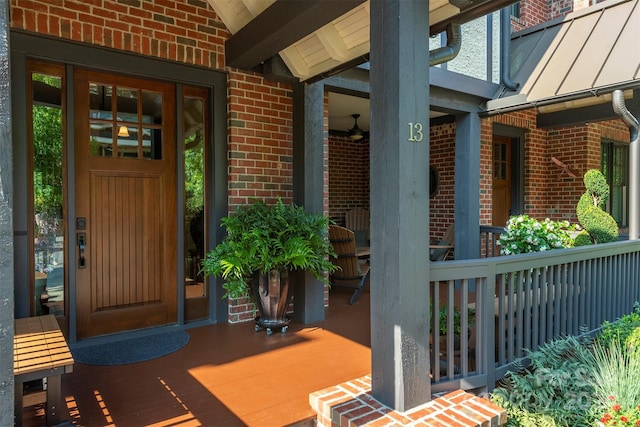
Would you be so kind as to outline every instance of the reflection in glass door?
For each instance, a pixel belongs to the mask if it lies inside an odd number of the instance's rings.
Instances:
[[[185,256],[184,263],[185,276],[184,280],[185,296],[185,321],[191,321],[208,317],[208,301],[207,282],[200,271],[200,262],[204,257],[206,249],[206,230],[205,165],[205,141],[207,141],[207,130],[205,124],[205,118],[207,114],[207,90],[195,88],[185,88],[183,92],[183,120],[184,180],[184,227],[185,243],[184,252]]]
[[[51,65],[32,64],[31,71],[31,142],[32,158],[33,256],[34,275],[32,293],[32,311],[34,315],[52,314],[59,316],[65,316],[65,213],[64,206],[65,200],[63,118],[63,102],[62,98],[63,68]]]

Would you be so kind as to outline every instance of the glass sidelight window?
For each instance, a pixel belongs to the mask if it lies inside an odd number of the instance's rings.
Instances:
[[[185,293],[185,320],[189,321],[208,317],[208,304],[206,280],[200,272],[200,264],[206,252],[206,237],[205,156],[206,151],[207,131],[205,118],[207,109],[207,90],[195,88],[184,88],[184,95],[182,101],[182,125],[184,164],[184,225],[185,245],[184,249]]]
[[[31,89],[31,129],[30,140],[32,180],[31,204],[33,213],[32,242],[34,275],[32,293],[32,310],[35,315],[50,314],[62,317],[65,313],[65,187],[64,171],[65,167],[64,154],[65,147],[64,134],[63,68],[50,65],[32,66],[30,85]]]

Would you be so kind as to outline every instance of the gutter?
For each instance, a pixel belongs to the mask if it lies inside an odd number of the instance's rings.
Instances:
[[[445,46],[429,51],[429,65],[430,67],[447,62],[455,58],[458,54],[460,50],[462,42],[461,25],[456,23],[449,23],[446,28],[447,43]]]
[[[532,101],[527,101],[527,95],[523,93],[512,95],[502,98],[497,98],[487,101],[485,107],[485,111],[480,113],[481,117],[485,117],[533,108],[537,108],[590,97],[598,97],[616,89],[625,90],[637,88],[638,81],[630,81],[632,82],[619,83],[601,86],[597,88],[587,89],[580,91]]]
[[[639,238],[640,218],[638,214],[640,210],[638,206],[640,203],[640,146],[639,129],[640,125],[637,118],[632,115],[625,105],[624,94],[622,90],[615,90],[612,94],[612,102],[614,111],[625,123],[629,128],[631,142],[630,140],[629,157],[630,155],[629,173],[629,240],[636,240]]]
[[[515,92],[519,88],[520,84],[513,81],[510,76],[511,67],[510,66],[510,54],[511,32],[511,12],[510,7],[504,7],[500,11],[501,30],[500,28],[501,42],[500,50],[501,56],[500,63],[501,81],[505,88]]]

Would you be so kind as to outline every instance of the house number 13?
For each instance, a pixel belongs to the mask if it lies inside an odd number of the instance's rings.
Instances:
[[[409,122],[408,124],[410,129],[408,141],[413,142],[420,142],[422,141],[424,136],[423,133],[423,126],[421,123],[417,123]]]

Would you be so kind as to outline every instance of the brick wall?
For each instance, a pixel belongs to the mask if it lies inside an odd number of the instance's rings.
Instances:
[[[517,31],[534,26],[547,21],[550,19],[550,6],[548,0],[522,0],[520,3],[520,19],[512,19],[512,26],[515,31]]]
[[[344,216],[346,212],[356,207],[369,209],[369,200],[370,194],[369,185],[370,181],[369,172],[369,139],[356,141],[344,136],[329,136],[329,143],[329,214],[330,218],[340,225],[344,225]]]
[[[430,200],[429,211],[430,230],[429,233],[430,238],[441,239],[449,226],[453,222],[454,208],[454,174],[455,152],[455,123],[447,123],[430,127],[430,165],[434,167],[438,170],[439,180],[439,187],[437,195]]]
[[[10,7],[12,28],[167,60],[228,71],[227,87],[229,163],[229,209],[245,203],[251,198],[264,199],[268,204],[280,197],[286,202],[292,201],[292,108],[291,89],[288,85],[266,81],[257,75],[224,68],[224,42],[230,36],[224,25],[207,2],[199,0],[158,0],[153,2],[138,0],[87,0],[83,1],[11,0]],[[254,319],[253,305],[245,299],[230,302],[229,317],[230,322]]]
[[[588,7],[593,3],[600,3],[606,0],[573,0],[521,0],[520,5],[520,18],[516,19],[512,18],[512,28],[516,31],[531,27],[568,14],[569,13]]]
[[[229,158],[229,201],[231,209],[248,203],[252,198],[264,200],[268,205],[276,202],[278,196],[286,203],[292,202],[292,160],[293,154],[292,139],[293,125],[291,94],[290,86],[276,83],[268,83],[258,76],[231,71],[228,78]]]
[[[224,41],[228,36],[227,30],[206,1],[202,0],[166,0],[153,2],[138,0],[67,0],[63,1],[40,0],[10,0],[11,27],[50,36],[92,44],[185,63],[220,69],[224,69]]]

